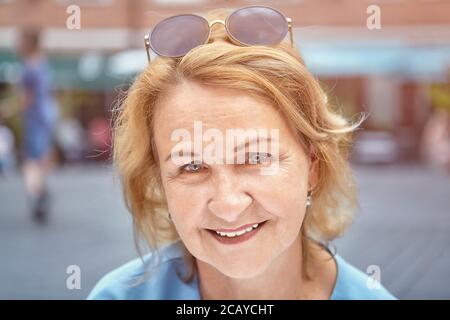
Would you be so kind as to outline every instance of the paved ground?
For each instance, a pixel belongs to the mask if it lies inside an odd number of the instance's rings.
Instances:
[[[131,220],[123,204],[118,181],[113,180],[109,167],[71,167],[58,170],[52,175],[50,184],[54,194],[54,211],[50,225],[40,228],[30,221],[23,192],[23,185],[18,175],[0,179],[0,298],[41,299],[84,299],[98,279],[108,271],[137,256],[135,252],[131,230]],[[361,207],[356,220],[350,231],[335,243],[339,254],[364,271],[371,265],[378,265],[381,270],[381,282],[399,298],[450,298],[450,252],[448,245],[450,241],[450,177],[418,167],[358,167],[354,169],[360,186]],[[75,264],[81,267],[81,290],[68,290],[66,286],[66,267]]]

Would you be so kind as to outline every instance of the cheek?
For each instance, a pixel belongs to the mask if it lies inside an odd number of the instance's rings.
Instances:
[[[277,218],[283,219],[287,219],[291,221],[303,216],[306,204],[307,182],[307,175],[305,170],[295,169],[289,168],[289,169],[280,167],[279,173],[269,176],[261,176],[256,183],[254,187],[257,192],[254,193],[255,199],[268,213],[273,215]]]
[[[255,194],[255,199],[264,211],[270,216],[266,217],[271,220],[272,245],[284,248],[290,245],[298,235],[303,222],[306,210],[307,176],[306,171],[289,166],[289,168],[280,167],[279,173],[275,175],[262,177],[255,185],[258,191]]]
[[[194,190],[194,188],[188,186],[172,185],[166,185],[165,190],[168,208],[169,211],[175,224],[176,229],[181,237],[186,234],[191,234],[197,231],[203,220],[202,211],[203,206],[202,202],[205,198],[205,195],[199,190]]]
[[[195,188],[191,186],[183,186],[176,184],[167,187],[166,192],[168,208],[171,214],[174,225],[180,238],[191,254],[200,259],[207,260],[208,256],[205,253],[204,245],[205,241],[204,234],[200,229],[204,224],[207,219],[204,214],[204,203],[207,196],[201,188]]]

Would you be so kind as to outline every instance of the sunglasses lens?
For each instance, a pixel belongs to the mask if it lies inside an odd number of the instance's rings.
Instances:
[[[178,16],[170,17],[158,23],[152,31],[150,37],[150,44],[152,48],[158,55],[170,57],[179,57],[184,55],[195,47],[205,43],[209,35],[209,24],[204,18],[194,15],[180,15]]]
[[[229,32],[235,39],[244,44],[249,45],[269,45],[276,44],[282,41],[288,32],[288,25],[285,17],[279,12],[271,8],[254,6],[240,9],[230,15],[227,21],[227,27]]]

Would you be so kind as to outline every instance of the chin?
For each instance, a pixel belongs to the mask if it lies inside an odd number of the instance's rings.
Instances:
[[[269,259],[262,260],[252,259],[240,259],[236,262],[228,261],[222,261],[216,265],[215,263],[215,268],[225,275],[231,278],[240,279],[247,279],[256,277],[262,274],[266,270],[270,263]]]

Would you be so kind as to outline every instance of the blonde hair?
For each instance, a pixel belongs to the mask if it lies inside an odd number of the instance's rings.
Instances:
[[[113,143],[113,159],[121,180],[126,204],[133,217],[136,241],[143,236],[152,249],[156,249],[167,243],[179,238],[174,226],[168,218],[167,204],[162,186],[157,155],[153,138],[154,114],[159,99],[182,81],[195,81],[201,84],[243,90],[250,94],[255,94],[266,99],[282,112],[297,134],[301,143],[312,152],[311,156],[317,160],[318,182],[313,191],[314,203],[307,211],[302,227],[303,254],[305,267],[312,247],[311,241],[322,243],[330,241],[341,235],[350,225],[357,202],[356,190],[348,161],[352,133],[359,127],[364,117],[352,124],[328,105],[326,96],[318,82],[307,69],[298,50],[291,47],[290,43],[283,42],[275,47],[255,46],[249,47],[237,46],[228,42],[223,28],[213,28],[210,43],[192,49],[185,57],[175,59],[158,57],[138,76],[115,112]],[[195,259],[186,252],[189,270],[186,282],[193,278],[195,271]],[[210,12],[208,19],[224,18],[228,11],[220,10]]]

